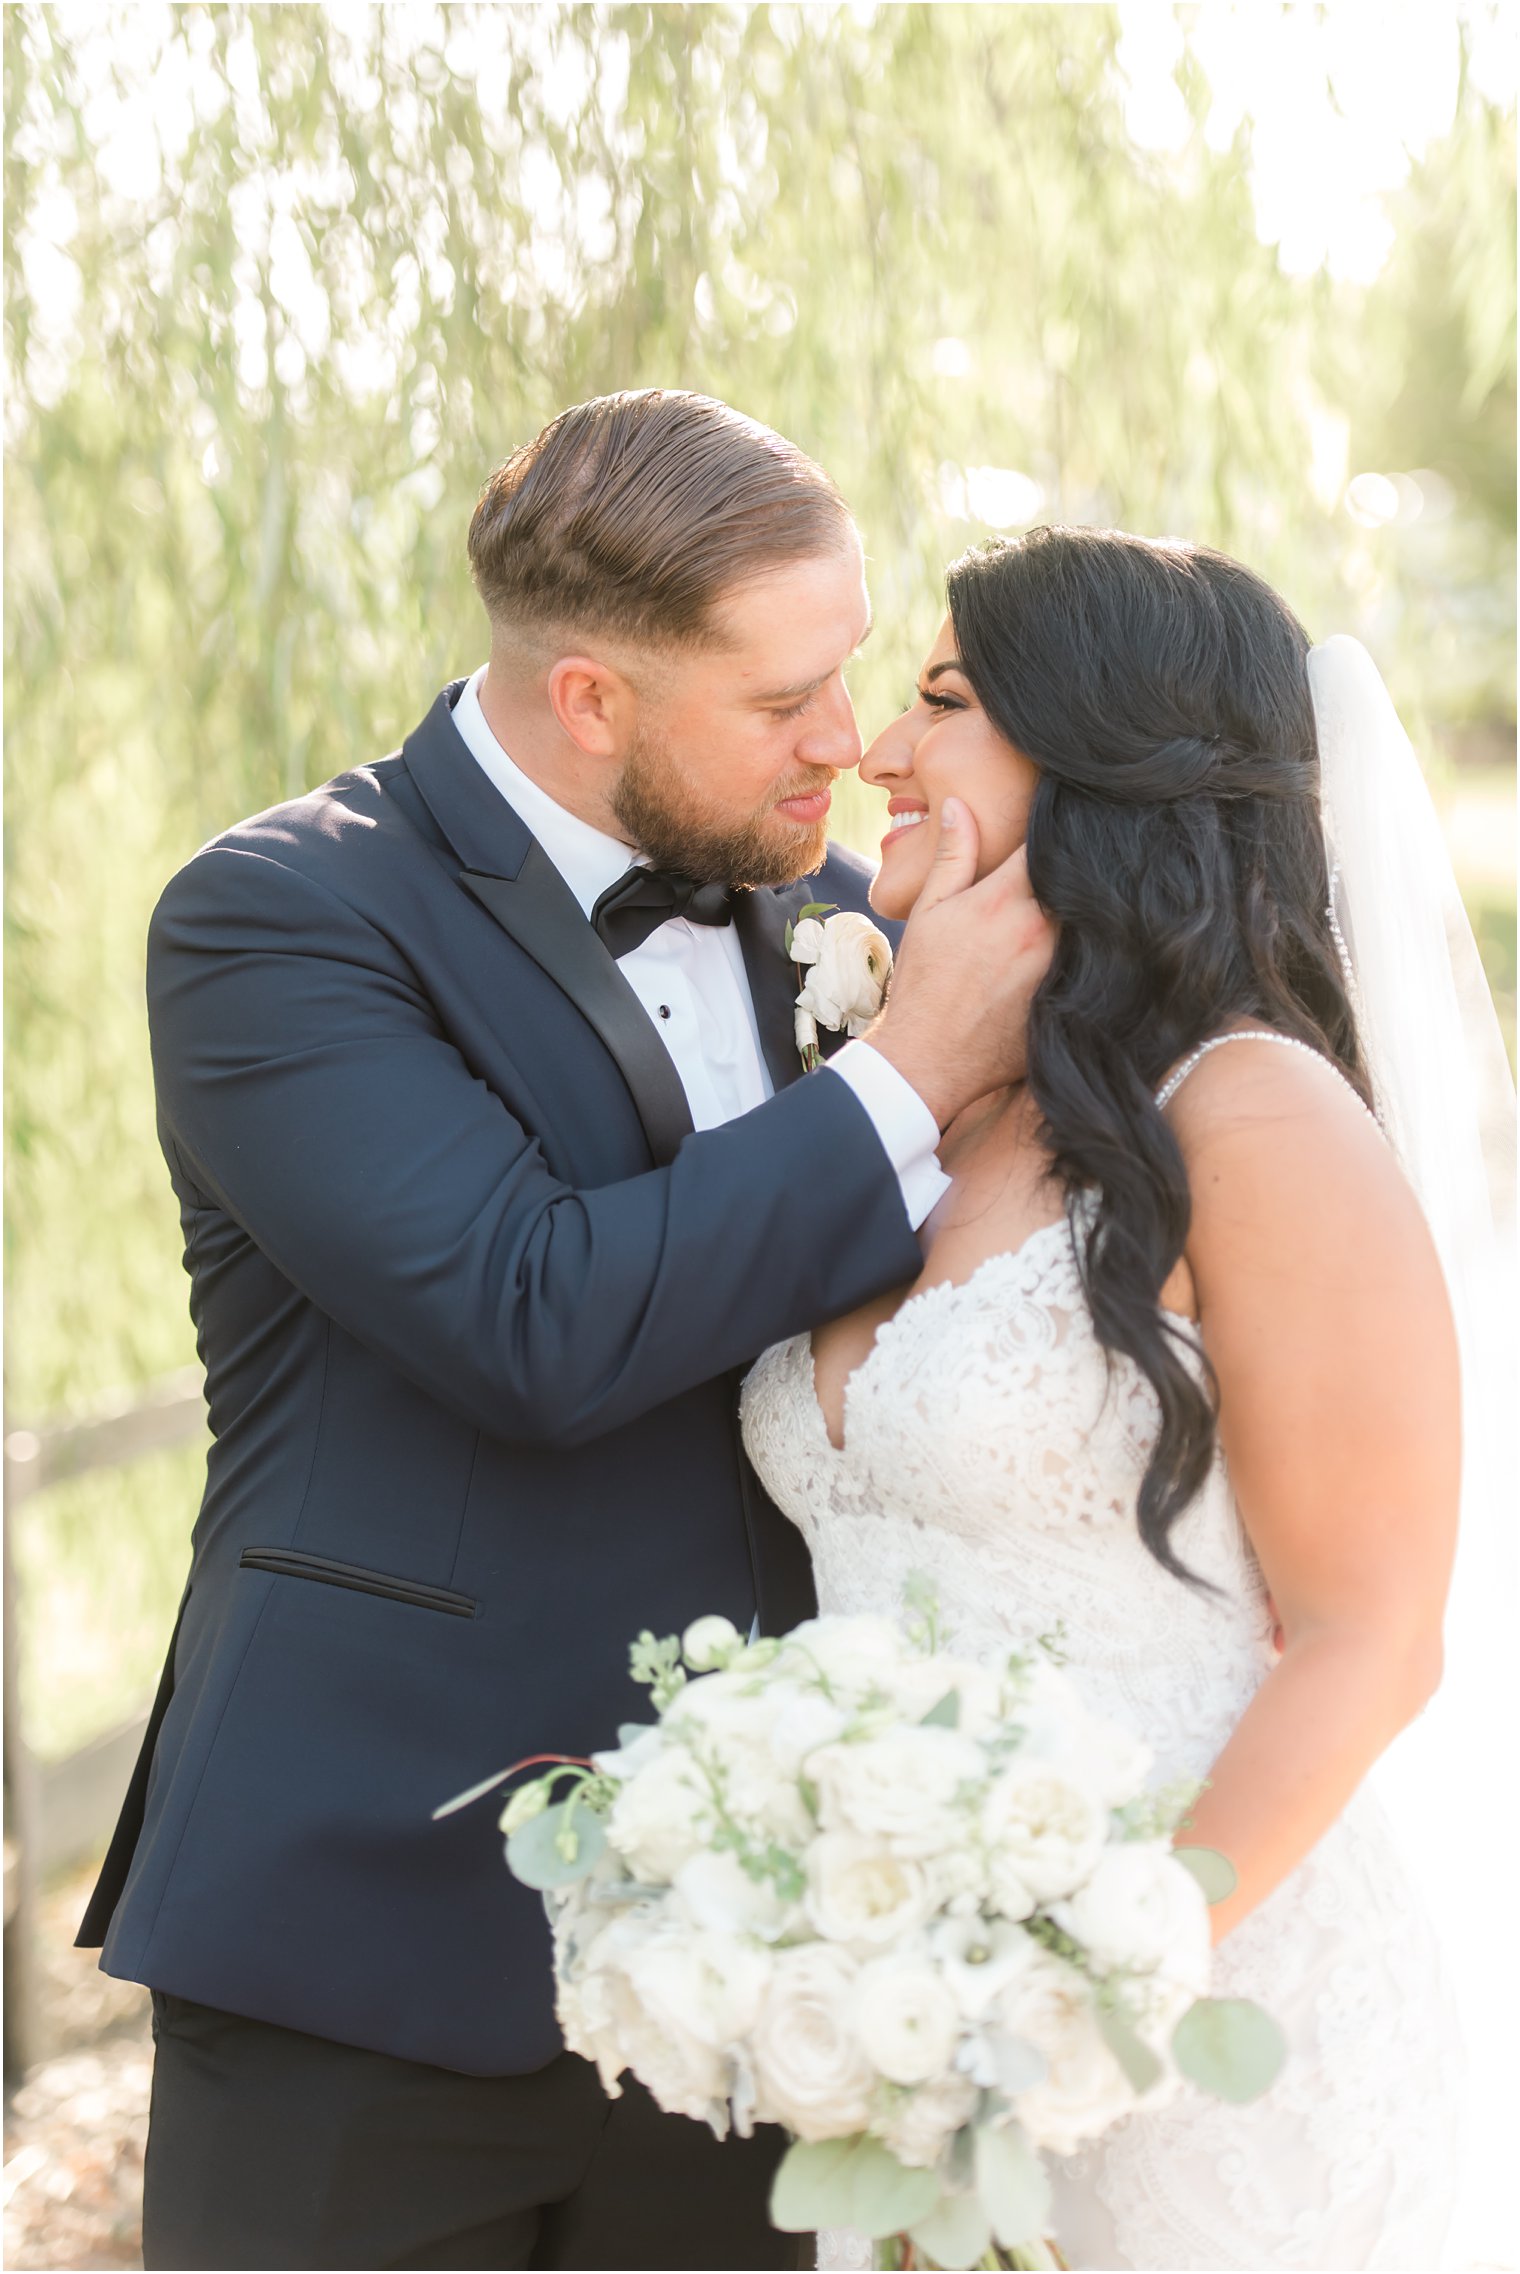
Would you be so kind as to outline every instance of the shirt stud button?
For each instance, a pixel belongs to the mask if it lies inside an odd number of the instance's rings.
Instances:
[[[662,1003],[658,1006],[660,1019],[667,1021],[672,1017],[671,1006]]]

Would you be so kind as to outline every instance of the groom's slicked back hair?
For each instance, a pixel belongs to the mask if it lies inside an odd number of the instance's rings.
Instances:
[[[604,396],[566,410],[492,473],[477,503],[468,537],[473,577],[496,636],[538,638],[547,633],[607,635],[649,644],[688,647],[722,644],[713,611],[725,591],[788,562],[839,550],[854,532],[846,502],[821,468],[788,440],[716,399],[689,392],[653,389]]]

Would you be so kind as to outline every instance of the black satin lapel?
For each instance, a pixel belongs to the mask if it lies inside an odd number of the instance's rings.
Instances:
[[[460,881],[508,933],[562,989],[600,1037],[621,1068],[658,1166],[668,1164],[693,1126],[688,1101],[676,1069],[640,1001],[592,929],[568,886],[535,839],[531,842],[514,879],[464,870]]]
[[[816,878],[805,878],[792,886],[738,891],[734,897],[734,920],[741,942],[762,1049],[776,1091],[800,1077],[802,1067],[794,1032],[794,1006],[800,983],[785,948],[786,926],[816,893]]]

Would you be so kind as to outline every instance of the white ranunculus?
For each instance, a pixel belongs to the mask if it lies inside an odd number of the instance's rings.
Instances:
[[[742,1640],[732,1622],[719,1615],[707,1615],[689,1624],[682,1636],[682,1654],[688,1667],[699,1674],[721,1667],[740,1646]]]
[[[927,1958],[892,1955],[871,1961],[862,1968],[856,1987],[856,2028],[864,2052],[881,2074],[897,2084],[913,2086],[950,2070],[962,2021],[957,2005],[939,1971]]]
[[[607,1818],[607,1838],[637,1879],[656,1882],[669,1881],[684,1862],[708,1843],[716,1821],[708,1788],[697,1765],[683,1745],[667,1743],[620,1789]]]
[[[736,1669],[701,1677],[687,1684],[667,1711],[666,1726],[721,1776],[726,1808],[742,1823],[787,1846],[800,1848],[813,1833],[813,1822],[798,1787],[795,1761],[788,1748],[777,1754],[772,1737],[787,1708],[803,1696],[801,1690],[771,1675],[762,1682],[753,1674]]]
[[[673,1885],[697,1924],[712,1931],[737,1935],[755,1935],[768,1942],[791,1930],[800,1922],[800,1907],[780,1896],[771,1880],[755,1878],[746,1873],[732,1852],[707,1849],[689,1857],[674,1874]]]
[[[878,1950],[926,1922],[935,1907],[935,1894],[928,1874],[919,1863],[899,1856],[879,1842],[853,1832],[825,1832],[813,1840],[806,1854],[807,1882],[806,1911],[817,1933],[829,1941]]]
[[[946,1983],[962,2014],[969,2019],[980,2019],[1010,1983],[1037,1963],[1042,1951],[1021,1926],[998,1919],[968,1918],[943,1919],[932,1929],[929,1941]]]
[[[1013,1694],[1009,1687],[1005,1713],[1005,1681],[990,1669],[975,1662],[939,1654],[925,1658],[906,1658],[893,1672],[889,1683],[892,1700],[906,1718],[917,1720],[953,1691],[957,1701],[954,1727],[962,1736],[980,1741],[997,1731],[1012,1714]]]
[[[929,2081],[899,2098],[886,2116],[873,2123],[872,2130],[906,2166],[933,2168],[952,2135],[971,2119],[979,2098],[977,2086],[967,2077],[952,2073]]]
[[[782,2123],[799,2138],[810,2141],[845,2136],[864,2129],[870,2117],[874,2074],[855,2033],[853,2008],[858,1965],[846,1951],[832,1945],[806,1944],[779,1952],[750,2042],[756,2069],[755,2120]]]
[[[668,1931],[649,1940],[626,1962],[625,1970],[647,2014],[659,2025],[719,2051],[748,2033],[758,2015],[761,1999],[775,1962],[770,1953],[755,1942],[694,1927],[678,1927],[672,1918]]]
[[[1015,2110],[1037,2145],[1055,2154],[1070,2154],[1134,2106],[1136,2095],[1099,2030],[1089,1987],[1075,1968],[1043,1951],[1037,1964],[1009,1982],[997,2002],[997,2017],[1009,2034],[1035,2046],[1049,2064],[1044,2079],[1015,2096]]]
[[[981,1812],[982,1832],[988,1848],[991,1885],[1002,1909],[1002,1894],[1027,1893],[1036,1904],[1071,1893],[1088,1877],[1104,1847],[1108,1827],[1107,1810],[1101,1800],[1062,1763],[1016,1758],[998,1777],[985,1796]]]
[[[1110,1846],[1099,1859],[1089,1880],[1068,1899],[1052,1908],[1055,1921],[1080,1944],[1100,1967],[1158,1971],[1202,1996],[1206,1992],[1210,1975],[1211,1935],[1207,1900],[1199,1883],[1165,1846],[1138,1842]]]
[[[821,923],[807,918],[794,929],[792,960],[809,966],[807,979],[797,1001],[819,1024],[834,1031],[845,1029],[853,1036],[862,1033],[880,1011],[892,963],[890,944],[866,914],[845,910]]]
[[[818,1792],[820,1818],[826,1829],[853,1830],[887,1842],[901,1855],[925,1858],[965,1840],[972,1824],[962,1790],[984,1784],[987,1764],[978,1746],[954,1730],[932,1727],[893,1728],[879,1737],[824,1747],[810,1757],[809,1772]]]

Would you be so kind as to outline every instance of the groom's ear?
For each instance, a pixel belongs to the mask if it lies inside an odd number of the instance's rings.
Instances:
[[[606,661],[582,654],[559,657],[547,672],[547,696],[558,726],[581,751],[595,758],[621,758],[636,724],[637,700],[627,676]]]

